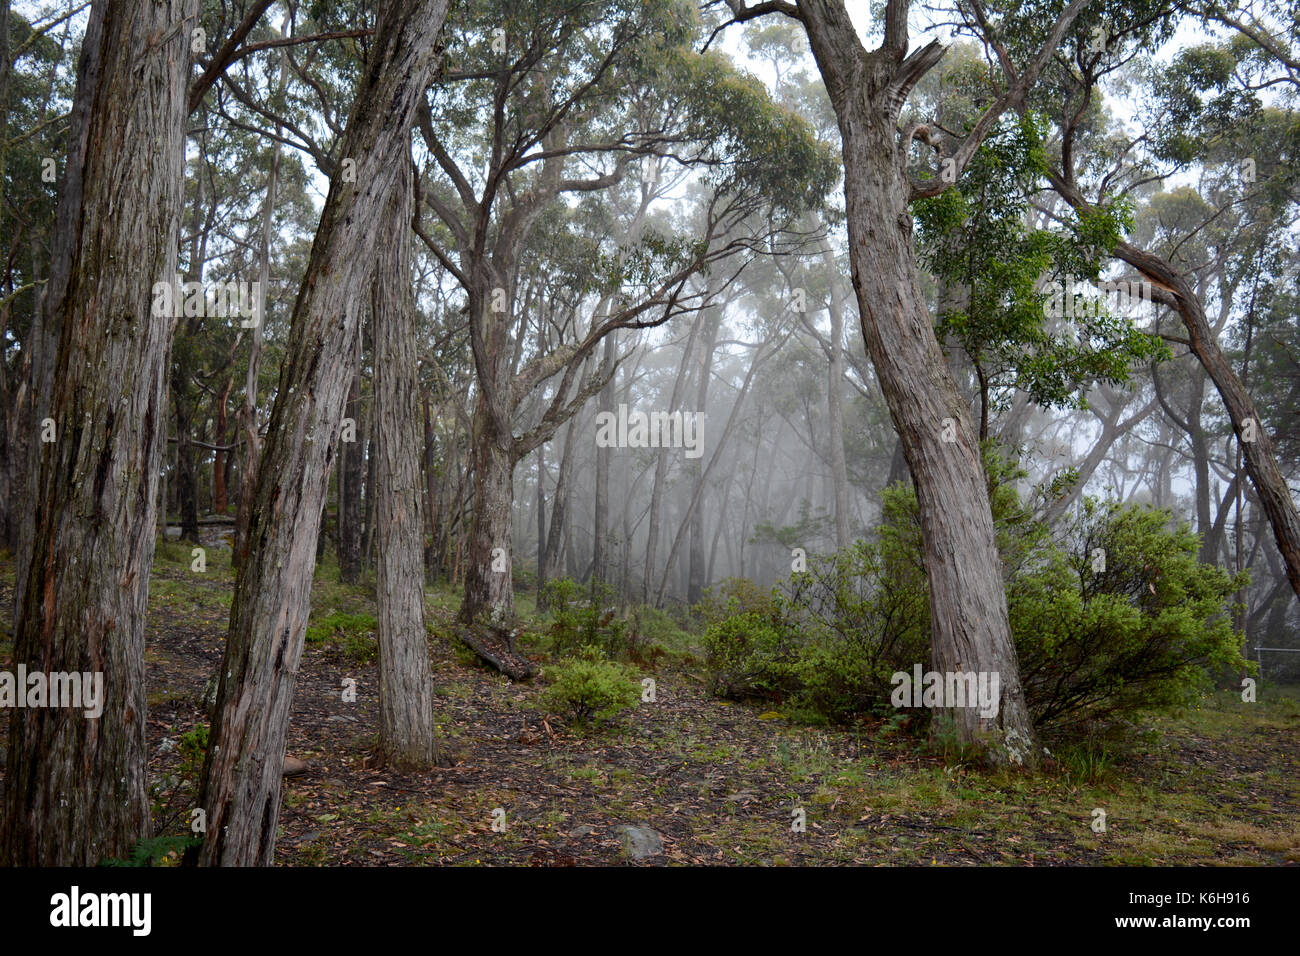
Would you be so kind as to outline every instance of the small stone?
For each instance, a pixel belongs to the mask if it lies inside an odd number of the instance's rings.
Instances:
[[[310,766],[307,762],[292,756],[286,755],[283,765],[282,776],[290,776],[299,775],[307,772]]]
[[[663,847],[661,835],[652,828],[639,826],[621,825],[617,829],[621,834],[620,838],[624,848],[631,857],[636,860],[646,859],[657,855],[662,852]]]

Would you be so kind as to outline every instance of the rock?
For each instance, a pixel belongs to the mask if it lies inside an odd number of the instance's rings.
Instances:
[[[652,828],[639,826],[621,825],[617,829],[621,834],[620,838],[626,852],[635,860],[643,860],[657,855],[662,852],[663,847],[661,835]]]
[[[307,762],[292,756],[286,755],[284,759],[282,774],[284,776],[290,776],[299,775],[305,773],[311,768]]]
[[[575,838],[588,836],[595,832],[595,828],[588,825],[580,825],[570,830],[568,836]]]
[[[313,830],[308,832],[297,838],[290,838],[283,841],[286,845],[291,845],[301,847],[306,847],[320,839],[323,835],[321,831],[317,830]]]
[[[165,539],[171,541],[179,541],[181,534],[181,528],[178,526],[169,526],[165,528],[164,535]]]

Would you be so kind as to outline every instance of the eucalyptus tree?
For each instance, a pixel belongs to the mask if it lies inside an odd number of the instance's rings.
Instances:
[[[0,39],[0,104],[4,119],[0,129],[0,246],[5,256],[0,281],[0,405],[0,540],[17,553],[26,508],[26,469],[34,442],[39,440],[39,417],[32,414],[31,359],[35,340],[41,336],[41,294],[47,268],[57,200],[55,176],[49,158],[66,151],[64,105],[74,92],[66,81],[72,54],[68,13],[32,22],[6,3],[7,18]]]
[[[207,834],[196,858],[204,865],[268,865],[273,861],[285,743],[296,672],[301,658],[322,508],[350,381],[350,359],[359,331],[361,303],[372,279],[374,250],[382,232],[407,225],[390,221],[390,202],[410,149],[409,134],[419,102],[434,77],[437,59],[436,42],[447,14],[448,0],[387,0],[379,6],[372,45],[339,148],[341,158],[331,185],[291,322],[288,350],[268,428],[248,530],[249,551],[236,585],[201,793]]]
[[[0,853],[10,865],[94,865],[107,856],[124,856],[151,830],[146,790],[144,625],[154,544],[156,492],[161,458],[166,357],[175,321],[152,314],[154,282],[173,271],[181,205],[189,41],[198,1],[102,0],[92,5],[82,44],[42,319],[47,346],[57,343],[57,352],[38,351],[32,365],[33,414],[41,424],[37,468],[32,471],[32,532],[15,633],[14,660],[34,672],[99,675],[102,713],[92,718],[66,707],[14,709],[11,721]]]
[[[756,245],[754,236],[730,233],[763,206],[800,207],[819,200],[834,172],[828,157],[796,117],[772,108],[760,82],[740,75],[720,54],[697,55],[689,48],[697,27],[693,7],[679,0],[628,0],[597,6],[538,0],[527,4],[489,2],[467,5],[447,46],[452,66],[421,127],[436,175],[422,194],[438,225],[421,237],[463,292],[476,375],[472,457],[474,510],[460,619],[467,624],[487,623],[493,639],[506,645],[493,653],[498,662],[512,660],[511,478],[515,465],[605,387],[612,369],[589,370],[588,357],[616,329],[651,327],[704,304],[685,289],[689,277]],[[521,259],[547,209],[615,187],[633,163],[648,158],[702,168],[711,184],[698,216],[678,234],[649,229],[630,248],[598,250],[605,260],[580,292],[586,319],[536,348],[519,295]],[[546,411],[522,434],[515,434],[516,418],[531,391],[556,378]]]
[[[380,721],[380,750],[386,761],[399,766],[425,767],[438,757],[424,606],[424,571],[422,549],[424,530],[418,391],[416,314],[410,267],[412,231],[407,226],[413,216],[414,165],[407,155],[401,157],[402,172],[390,198],[389,220],[396,228],[397,235],[379,247],[372,285],[371,323],[375,345],[376,527]]]
[[[1104,258],[1095,254],[1074,230],[1055,230],[1028,226],[1028,195],[1039,190],[1044,161],[1043,129],[1034,116],[1019,117],[985,141],[960,182],[938,197],[917,203],[923,260],[945,291],[939,302],[936,329],[940,337],[961,347],[976,372],[980,441],[990,438],[990,415],[995,405],[1006,408],[1015,390],[1027,394],[1038,406],[1081,409],[1092,385],[1128,385],[1133,369],[1164,358],[1168,352],[1156,336],[1139,330],[1134,321],[1143,296],[1079,296],[1087,282],[1099,282]]]
[[[934,665],[942,671],[981,670],[1001,674],[1002,699],[996,718],[981,718],[973,708],[957,708],[948,712],[961,742],[983,748],[991,762],[1037,765],[1039,756],[1018,673],[985,478],[970,413],[942,353],[920,287],[913,242],[912,201],[941,194],[958,179],[1003,114],[1020,106],[1087,0],[1074,0],[1067,6],[1035,5],[1039,23],[1050,23],[1047,30],[1024,27],[1023,35],[1039,48],[1018,62],[1007,56],[1000,61],[1003,85],[970,128],[947,138],[917,121],[900,130],[900,114],[915,85],[942,60],[945,48],[937,39],[911,52],[910,0],[888,0],[883,9],[880,46],[867,50],[842,0],[769,0],[759,3],[725,0],[733,23],[771,14],[781,14],[803,25],[836,116],[842,142],[849,253],[862,331],[917,491],[929,591]],[[928,179],[913,176],[908,167],[912,144],[918,138],[941,151]],[[1000,18],[972,2],[979,18]]]
[[[1105,127],[1099,109],[1103,84],[1143,52],[1173,35],[1178,13],[1163,4],[1100,3],[1070,36],[1070,61],[1054,65],[1040,106],[1056,123],[1060,154],[1048,177],[1053,187],[1116,257],[1136,270],[1153,286],[1152,299],[1176,312],[1187,332],[1187,344],[1220,394],[1244,458],[1246,470],[1270,524],[1294,591],[1300,596],[1300,515],[1277,460],[1273,437],[1261,424],[1261,414],[1216,337],[1195,274],[1167,257],[1122,237],[1122,227],[1128,195],[1141,184],[1186,168],[1194,160],[1221,167],[1237,181],[1222,205],[1215,203],[1215,213],[1243,201],[1294,208],[1298,126],[1288,112],[1280,115],[1259,98],[1260,88],[1294,83],[1287,52],[1246,33],[1226,45],[1201,44],[1180,52],[1168,69],[1155,71],[1148,86],[1157,107],[1144,130],[1132,136]],[[1007,24],[972,23],[1000,59],[1007,60],[1018,46],[1014,20]]]

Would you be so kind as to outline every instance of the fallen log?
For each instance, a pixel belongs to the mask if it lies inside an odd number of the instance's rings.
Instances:
[[[480,658],[512,679],[519,681],[527,680],[536,675],[537,669],[535,665],[517,652],[514,646],[514,633],[487,627],[473,627],[459,626],[454,629],[456,636]]]

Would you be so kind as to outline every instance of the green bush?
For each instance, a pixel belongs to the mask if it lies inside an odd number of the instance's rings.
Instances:
[[[1184,522],[1172,527],[1168,511],[1088,500],[1060,543],[1044,549],[1040,568],[1012,579],[1008,589],[1008,608],[1028,704],[1036,725],[1047,726],[1081,718],[1104,718],[1143,709],[1187,703],[1210,683],[1208,673],[1219,668],[1240,669],[1247,663],[1240,657],[1241,637],[1232,624],[1234,594],[1247,578],[1198,561],[1199,539]]]
[[[553,659],[573,656],[585,647],[597,647],[606,658],[614,659],[627,650],[627,629],[625,623],[610,605],[613,599],[611,589],[594,581],[586,587],[568,578],[557,578],[547,582],[542,594],[542,603],[548,608],[551,618],[549,629]]]
[[[1239,655],[1240,635],[1232,629],[1233,596],[1244,580],[1198,560],[1199,538],[1161,509],[1090,501],[1055,533],[1013,487],[1024,472],[992,453],[986,456],[991,503],[1007,587],[1010,624],[1030,713],[1038,728],[1060,728],[1183,702],[1207,684],[1210,671],[1247,666]],[[914,492],[900,483],[883,493],[883,520],[873,537],[831,556],[810,556],[808,571],[797,573],[768,599],[737,587],[724,605],[715,598],[704,612],[715,616],[705,635],[711,688],[723,696],[758,696],[786,702],[798,713],[841,722],[866,712],[889,713],[890,675],[930,660],[928,589],[923,566],[920,524]]]
[[[719,620],[706,629],[703,640],[711,691],[720,696],[737,698],[758,697],[783,698],[795,689],[793,668],[795,646],[783,623],[769,615],[749,611]]]
[[[744,578],[727,578],[717,585],[704,590],[702,600],[692,609],[706,627],[737,614],[756,613],[763,615],[772,615],[778,613],[778,606],[772,592],[761,588],[752,581]]]
[[[640,687],[636,679],[623,665],[603,659],[601,649],[589,647],[583,649],[578,657],[545,668],[545,675],[553,681],[542,693],[539,703],[550,712],[571,717],[581,723],[593,719],[602,720],[612,718],[625,710],[636,706],[640,698]]]

